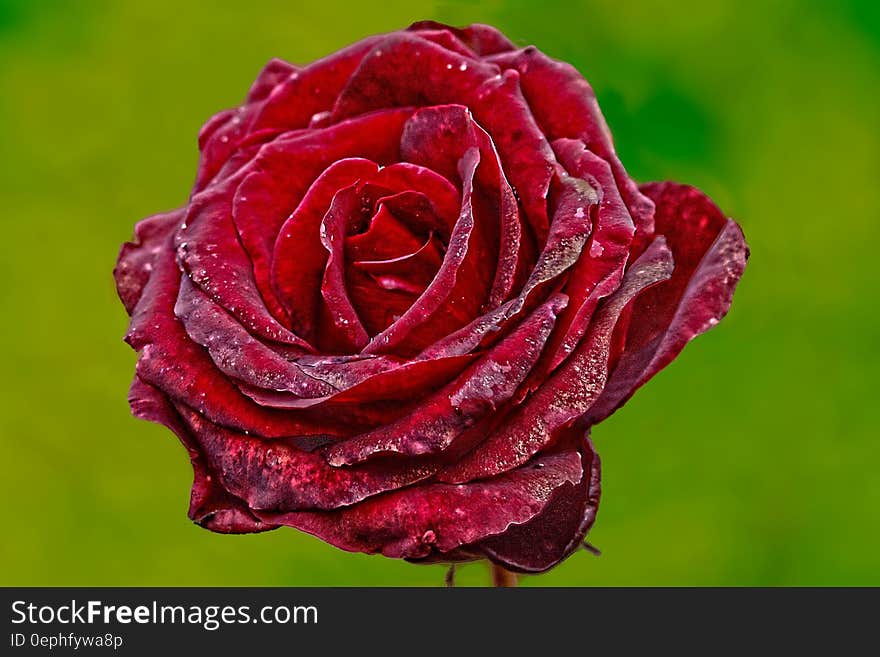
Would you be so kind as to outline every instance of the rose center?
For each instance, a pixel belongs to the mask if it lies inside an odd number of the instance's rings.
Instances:
[[[385,329],[409,308],[433,280],[442,262],[448,238],[443,222],[439,219],[430,200],[423,193],[415,191],[395,192],[371,183],[360,183],[339,192],[337,196],[350,195],[348,202],[340,199],[349,211],[345,218],[345,233],[341,249],[346,292],[366,331],[373,336]]]

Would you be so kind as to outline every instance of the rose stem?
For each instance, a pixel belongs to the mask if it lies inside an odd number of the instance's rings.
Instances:
[[[455,587],[455,564],[450,564],[450,565],[445,576],[445,583],[446,587]]]
[[[496,587],[517,587],[517,575],[514,573],[491,562],[490,567],[492,572],[493,586]]]

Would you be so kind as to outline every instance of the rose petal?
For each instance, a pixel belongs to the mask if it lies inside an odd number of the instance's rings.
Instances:
[[[584,148],[584,143],[576,140],[557,140],[553,144],[561,162],[572,175],[588,181],[602,198],[594,208],[584,208],[585,213],[592,209],[595,219],[590,243],[584,246],[582,255],[572,269],[565,288],[571,299],[569,306],[560,318],[559,328],[548,346],[548,351],[552,356],[547,366],[552,371],[574,350],[588,328],[591,317],[599,301],[617,289],[630,254],[629,250],[635,230],[632,219],[617,190],[608,163]]]
[[[320,343],[324,351],[343,353],[358,351],[369,341],[369,336],[352,304],[346,284],[346,260],[345,251],[346,223],[362,211],[362,194],[355,184],[339,190],[334,196],[329,208],[321,221],[320,232],[320,243],[328,254],[321,283],[320,291],[323,302],[320,307],[319,331]]]
[[[129,401],[134,417],[165,425],[177,435],[189,454],[194,473],[189,512],[189,517],[195,522],[210,530],[221,533],[245,533],[260,532],[273,529],[278,526],[265,523],[254,516],[243,502],[220,487],[208,469],[197,449],[197,444],[172,405],[161,391],[135,376],[129,394]]]
[[[648,292],[634,304],[625,343],[625,349],[608,382],[601,398],[590,412],[587,421],[593,423],[599,422],[620,407],[637,389],[675,358],[689,341],[718,323],[729,310],[735,288],[743,273],[749,252],[740,227],[725,216],[708,198],[695,188],[673,183],[653,183],[641,187],[657,204],[656,223],[657,231],[666,236],[675,258],[675,270],[669,281]]]
[[[459,104],[421,109],[415,112],[405,128],[401,142],[401,153],[404,158],[443,173],[448,179],[457,177],[458,163],[466,147],[475,146],[480,150],[480,162],[475,175],[475,191],[486,200],[484,204],[476,201],[474,209],[480,226],[492,230],[488,242],[499,242],[497,265],[487,304],[491,308],[497,307],[510,293],[519,270],[530,264],[530,250],[524,242],[516,198],[504,172],[501,161],[490,136],[475,122],[467,109]]]
[[[385,491],[400,488],[430,476],[438,467],[427,461],[422,463],[402,462],[383,462],[350,468],[332,468],[319,454],[303,451],[283,441],[269,441],[253,437],[215,425],[184,405],[177,404],[177,410],[197,444],[206,464],[230,494],[245,501],[248,507],[259,516],[261,511],[294,511],[302,509],[333,509],[355,503]]]
[[[337,96],[363,58],[383,36],[374,36],[362,40],[314,62],[290,75],[279,85],[275,87],[256,117],[252,127],[253,131],[269,128],[276,129],[290,130],[309,126],[315,115],[330,110]]]
[[[275,391],[247,386],[238,386],[250,397],[262,405],[280,408],[307,408],[328,402],[343,404],[368,404],[379,401],[409,401],[423,398],[461,373],[464,368],[476,359],[475,354],[428,361],[405,362],[390,369],[378,372],[362,379],[326,397],[304,399]],[[384,410],[385,420],[390,419],[388,411]]]
[[[290,76],[299,71],[298,67],[278,58],[272,58],[264,67],[249,90],[246,100],[250,102],[260,101],[268,97],[273,90],[280,84],[287,80]]]
[[[135,237],[133,241],[124,243],[121,247],[113,273],[118,294],[129,315],[131,315],[153,270],[156,257],[168,240],[169,236],[182,222],[184,213],[183,208],[169,212],[153,215],[137,223],[134,233]]]
[[[555,158],[547,140],[536,124],[520,88],[518,73],[508,70],[487,80],[467,103],[478,123],[490,134],[503,163],[505,172],[524,210],[538,243],[542,245],[546,239],[549,222],[546,203],[549,187],[555,168]]]
[[[385,167],[377,175],[373,181],[378,185],[400,193],[417,192],[430,201],[434,214],[444,222],[442,224],[425,226],[437,230],[447,239],[458,216],[461,202],[459,191],[451,181],[430,168],[420,166],[412,162],[398,162]],[[401,135],[401,151],[404,147],[405,137]],[[411,125],[412,118],[406,124]],[[384,202],[388,199],[379,199]]]
[[[215,301],[231,313],[253,334],[271,340],[310,350],[311,346],[300,337],[292,333],[279,323],[268,310],[259,292],[253,273],[251,261],[241,245],[231,215],[232,197],[238,181],[233,178],[214,186],[192,198],[188,207],[185,222],[177,232],[176,243],[179,260],[194,282]]]
[[[195,186],[196,192],[204,189],[211,182],[224,177],[220,172],[236,151],[257,132],[267,132],[264,130],[254,129],[254,121],[263,109],[265,99],[280,85],[297,71],[296,67],[279,59],[272,59],[263,69],[252,86],[242,106],[218,113],[208,121],[199,133],[199,148],[201,152]]]
[[[420,238],[412,229],[382,202],[371,219],[366,231],[345,237],[345,246],[346,258],[349,262],[362,260],[382,260],[396,258],[410,254],[422,247],[425,242],[424,238]]]
[[[295,363],[280,355],[252,336],[231,316],[223,309],[213,302],[187,278],[183,277],[174,312],[182,322],[190,338],[199,345],[205,347],[219,370],[228,375],[251,385],[272,390],[283,390],[303,398],[324,397],[336,391],[332,386],[309,375]]]
[[[338,190],[349,186],[362,179],[367,179],[378,170],[378,165],[369,160],[358,158],[346,158],[331,164],[313,183],[293,213],[282,227],[274,248],[272,271],[272,279],[282,301],[289,313],[294,331],[314,341],[320,307],[321,283],[328,256],[321,242],[320,228],[322,221]]]
[[[391,492],[371,498],[356,505],[329,512],[257,513],[264,521],[291,526],[310,533],[343,550],[382,554],[388,557],[418,559],[429,556],[433,552],[448,553],[457,548],[503,532],[513,525],[527,522],[542,512],[550,501],[555,490],[567,483],[576,483],[582,479],[581,456],[575,450],[542,458],[543,468],[527,466],[491,480],[463,485],[429,484]]]
[[[548,223],[545,200],[554,165],[553,153],[533,118],[527,103],[519,89],[518,74],[511,70],[502,75],[498,68],[479,60],[463,60],[461,55],[409,33],[390,35],[365,57],[336,102],[331,119],[335,121],[383,107],[440,105],[450,103],[461,103],[472,110],[479,124],[491,134],[500,154],[508,177],[516,190],[539,241],[543,241]]]
[[[360,63],[336,100],[330,120],[334,122],[381,108],[394,107],[435,105],[447,102],[459,102],[470,97],[471,93],[485,81],[499,72],[497,67],[471,58],[467,59],[461,55],[412,33],[398,32],[387,36],[376,44]]]
[[[562,170],[557,175],[558,197],[555,211],[546,242],[528,279],[523,285],[517,297],[493,310],[487,312],[459,330],[450,333],[419,353],[419,359],[462,354],[475,348],[487,337],[501,332],[505,325],[520,314],[524,309],[528,310],[534,297],[555,282],[557,278],[578,262],[591,231],[590,210],[599,200],[596,190],[584,180],[570,176]]]
[[[271,314],[283,324],[289,324],[289,316],[271,284],[271,265],[275,239],[282,225],[298,201],[297,186],[260,171],[254,171],[245,176],[235,192],[232,207],[232,218],[239,238],[252,263],[254,281]]]
[[[483,57],[509,50],[515,49],[515,45],[504,35],[494,27],[483,24],[473,24],[463,28],[457,28],[433,21],[419,21],[411,25],[407,30],[416,32],[423,36],[425,32],[433,32],[437,31],[450,33],[471,50],[475,55]]]
[[[563,485],[555,492],[550,502],[540,514],[527,523],[513,526],[502,534],[486,539],[478,544],[479,548],[494,562],[514,571],[529,573],[537,573],[549,570],[582,546],[584,538],[595,520],[600,498],[600,459],[588,438],[583,444],[583,475],[579,483]]]

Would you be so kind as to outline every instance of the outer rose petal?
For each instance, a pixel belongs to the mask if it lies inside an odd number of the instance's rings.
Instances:
[[[245,501],[250,510],[283,511],[330,509],[350,505],[382,492],[401,488],[426,478],[438,470],[438,465],[427,460],[419,462],[382,462],[350,468],[336,468],[331,466],[317,453],[305,451],[282,441],[269,441],[226,429],[207,421],[193,410],[179,404],[176,407],[203,459],[223,488],[236,498]]]
[[[555,492],[552,501],[541,514],[525,524],[513,526],[501,535],[487,539],[477,545],[492,560],[511,570],[532,573],[546,571],[580,548],[583,540],[595,520],[601,492],[600,481],[600,459],[588,438],[585,442],[583,458],[584,475],[578,484],[565,484]]]
[[[250,258],[243,248],[232,218],[232,201],[238,180],[230,179],[211,187],[192,198],[188,207],[185,222],[176,233],[175,242],[180,262],[193,281],[213,299],[232,314],[253,334],[270,340],[310,350],[310,345],[284,327],[267,309],[258,289]]]
[[[429,484],[387,493],[364,501],[360,504],[330,512],[256,513],[266,522],[291,526],[312,534],[344,550],[372,553],[381,552],[384,556],[414,559],[427,557],[435,551],[447,553],[459,547],[505,531],[512,525],[528,522],[546,508],[555,490],[568,483],[575,484],[581,481],[583,474],[580,454],[574,450],[540,458],[543,468],[531,464],[491,480],[463,485]]]
[[[131,315],[154,268],[154,262],[170,236],[183,220],[184,209],[179,209],[167,213],[157,214],[142,220],[135,226],[135,239],[122,245],[113,274],[115,279],[118,293],[127,311]]]
[[[484,57],[497,53],[510,50],[514,50],[516,46],[504,35],[494,27],[482,24],[473,24],[463,28],[457,28],[433,21],[419,21],[409,26],[408,31],[415,31],[420,33],[426,31],[446,31],[454,35],[459,41],[465,45],[477,56]]]
[[[658,233],[665,235],[675,257],[675,270],[669,281],[649,291],[634,304],[623,353],[601,397],[589,414],[588,423],[597,423],[619,408],[638,388],[675,358],[689,341],[718,323],[729,310],[735,288],[743,273],[749,253],[741,229],[734,221],[727,219],[713,202],[693,187],[666,182],[644,185],[641,189],[657,203],[656,223]]]
[[[134,416],[149,421],[163,424],[177,435],[189,453],[194,472],[194,479],[191,494],[189,517],[195,522],[213,531],[221,533],[241,533],[258,532],[274,529],[275,525],[265,523],[254,516],[243,501],[228,494],[212,477],[202,457],[199,453],[197,444],[172,405],[161,391],[145,382],[136,376],[130,389],[129,402]]]

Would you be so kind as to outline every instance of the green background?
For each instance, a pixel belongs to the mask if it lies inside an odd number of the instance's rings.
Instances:
[[[628,170],[639,180],[670,178],[699,185],[744,226],[753,254],[729,318],[698,341],[593,434],[604,463],[604,499],[591,540],[605,552],[599,560],[581,552],[542,578],[524,578],[525,585],[880,585],[877,371],[880,206],[880,18],[874,2],[603,2],[494,0],[467,2],[240,2],[0,0],[0,308],[2,312],[0,497],[3,501],[0,585],[439,585],[444,569],[344,553],[289,529],[253,536],[215,536],[185,519],[191,473],[183,450],[166,429],[130,418],[125,398],[136,356],[121,340],[127,321],[109,275],[118,249],[140,217],[182,203],[194,176],[197,128],[215,111],[238,103],[261,66],[273,55],[303,64],[368,34],[402,27],[417,19],[494,23],[522,45],[531,42],[554,56],[571,61],[592,81]],[[486,582],[481,564],[460,569],[460,583]]]

